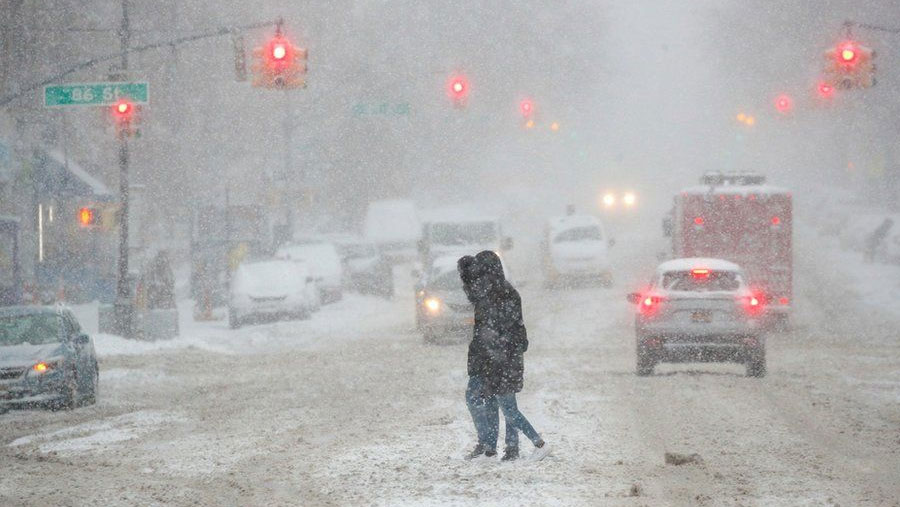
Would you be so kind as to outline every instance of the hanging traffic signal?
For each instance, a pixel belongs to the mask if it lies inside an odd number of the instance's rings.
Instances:
[[[854,40],[844,40],[824,53],[826,63],[825,72],[827,82],[833,87],[842,89],[867,88],[875,85],[875,66],[873,62],[876,52]]]
[[[306,49],[294,46],[281,32],[279,27],[274,37],[263,47],[254,49],[254,56],[255,60],[252,68],[254,75],[253,86],[272,89],[288,89],[306,87],[305,77],[307,70],[308,53]]]
[[[793,108],[793,102],[790,96],[782,94],[775,98],[775,106],[777,111],[782,114],[786,114],[790,113]]]
[[[460,108],[465,106],[465,103],[469,93],[469,82],[465,76],[457,75],[451,77],[447,84],[448,95],[454,103],[454,106]]]

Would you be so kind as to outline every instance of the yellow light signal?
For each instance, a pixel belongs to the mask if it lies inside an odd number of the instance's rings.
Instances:
[[[560,127],[558,123],[557,122],[553,122],[552,124],[551,122],[550,129],[553,131],[558,131]]]
[[[534,127],[535,125],[535,124],[534,120],[529,119],[524,125],[526,128],[530,129]]]

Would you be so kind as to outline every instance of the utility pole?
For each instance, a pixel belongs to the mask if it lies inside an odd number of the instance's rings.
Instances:
[[[128,175],[129,158],[128,141],[129,129],[120,125],[116,132],[119,139],[119,155],[120,209],[119,226],[120,230],[117,284],[117,295],[114,307],[116,329],[119,335],[125,337],[133,337],[134,304],[129,281],[129,180]],[[122,19],[119,35],[121,47],[121,72],[126,74],[128,67],[128,49],[131,34],[128,13],[128,0],[122,0]]]

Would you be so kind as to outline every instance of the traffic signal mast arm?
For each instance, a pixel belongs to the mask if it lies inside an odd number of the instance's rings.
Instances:
[[[214,37],[229,36],[238,31],[273,26],[277,21],[267,21],[249,24],[221,27],[214,30],[168,40],[127,48],[126,53],[138,53],[154,49],[176,47],[191,42]],[[40,81],[21,87],[18,92],[0,98],[0,108],[27,94],[48,85],[60,82],[65,77],[81,70],[89,68],[104,62],[120,59],[123,51],[118,51],[114,53],[90,59],[74,65],[65,70]]]

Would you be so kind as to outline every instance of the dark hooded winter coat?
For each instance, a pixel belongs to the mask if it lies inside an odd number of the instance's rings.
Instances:
[[[491,369],[490,358],[486,346],[477,330],[473,335],[468,348],[467,370],[469,376],[475,376],[487,378]],[[457,265],[458,270],[462,283],[463,289],[469,301],[475,306],[477,302],[474,292],[475,288],[475,279],[477,275],[477,268],[474,257],[468,255],[459,259]],[[476,331],[478,320],[476,307]]]
[[[527,334],[524,324],[519,294],[505,278],[500,258],[493,251],[483,251],[475,257],[471,274],[471,282],[467,292],[475,308],[475,320],[473,340],[470,346],[470,376],[475,372],[485,378],[486,394],[490,395],[516,393],[522,390],[524,377],[524,354],[528,346]]]

